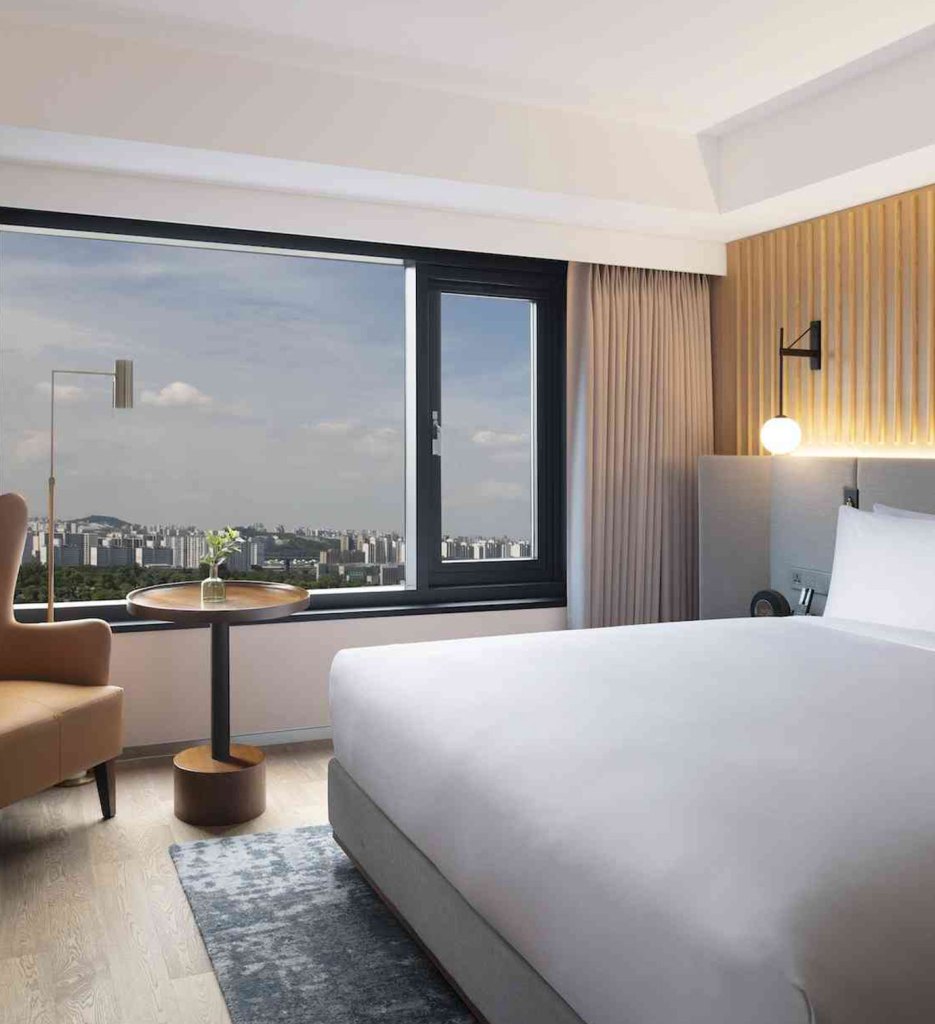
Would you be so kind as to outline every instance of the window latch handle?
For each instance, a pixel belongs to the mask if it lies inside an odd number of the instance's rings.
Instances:
[[[433,409],[432,416],[432,452],[433,456],[441,457],[441,426],[439,412]]]

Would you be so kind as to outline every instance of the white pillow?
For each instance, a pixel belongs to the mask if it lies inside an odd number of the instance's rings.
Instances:
[[[873,507],[873,513],[875,514],[897,518],[924,519],[935,520],[935,515],[922,512],[894,507],[879,503],[875,503]]]
[[[900,627],[935,631],[935,520],[881,515],[842,506],[839,511],[831,584],[824,612],[825,616],[872,622]]]

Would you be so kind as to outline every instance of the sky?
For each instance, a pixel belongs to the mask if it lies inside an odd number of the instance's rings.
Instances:
[[[132,522],[216,527],[228,523],[403,531],[404,504],[404,269],[397,265],[4,231],[0,232],[0,489],[23,492],[33,513],[44,514],[49,442],[49,379],[52,368],[112,370],[115,357],[135,360],[136,406],[132,411],[112,410],[107,378],[59,376],[56,383],[57,513],[62,519],[107,513]],[[470,536],[530,537],[529,303],[445,296],[443,308],[443,530]]]
[[[532,306],[528,300],[446,293],[441,299],[442,535],[470,533],[463,524],[489,522],[491,532],[528,540],[531,536],[531,455],[530,432],[531,378],[530,342]]]

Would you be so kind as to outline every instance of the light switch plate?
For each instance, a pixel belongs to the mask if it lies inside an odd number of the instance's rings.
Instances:
[[[819,595],[827,596],[829,590],[831,574],[817,570],[802,568],[793,568],[790,572],[790,589],[797,592],[805,588],[811,587]]]

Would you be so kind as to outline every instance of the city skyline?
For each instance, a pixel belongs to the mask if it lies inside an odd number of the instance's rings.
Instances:
[[[56,519],[51,553],[46,518],[30,517],[21,561],[22,571],[19,586],[39,599],[44,592],[44,577],[37,578],[34,571],[48,565],[51,556],[57,568],[71,574],[58,589],[59,601],[82,599],[88,585],[93,585],[98,599],[121,599],[126,592],[127,572],[149,574],[148,580],[162,582],[198,577],[208,551],[205,532],[195,527],[170,524],[132,524],[114,516],[99,513],[86,519]],[[401,586],[406,580],[406,542],[399,533],[301,526],[288,533],[284,526],[272,531],[257,524],[245,528],[241,549],[224,560],[228,571],[238,576],[287,579],[296,584],[327,589],[354,586]],[[464,560],[530,558],[531,543],[508,538],[458,537],[443,537],[440,552],[443,559]],[[134,577],[131,586],[145,585],[147,576]]]
[[[339,527],[332,525],[313,525],[306,523],[286,527],[284,523],[271,527],[262,522],[248,523],[231,523],[221,525],[249,531],[257,530],[274,536],[282,528],[287,535],[309,535],[372,534],[404,536],[405,530],[386,529],[372,525]],[[158,532],[168,530],[205,532],[219,526],[203,527],[191,523],[177,522],[156,523],[136,522],[106,513],[91,513],[77,516],[55,516],[56,533],[62,525],[96,523],[104,527],[113,520],[123,526],[142,528],[150,532]],[[441,534],[443,539],[506,539],[529,543],[528,538],[504,534],[488,535],[473,533],[456,534],[449,532]],[[30,515],[27,521],[28,529],[34,529],[38,523],[47,530],[48,518],[44,515]]]

